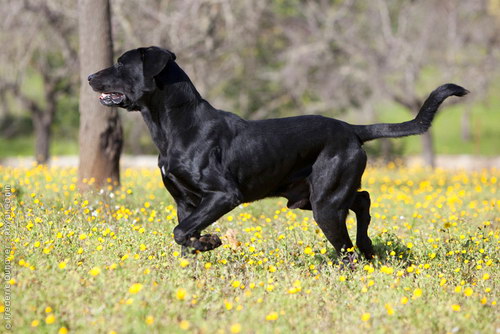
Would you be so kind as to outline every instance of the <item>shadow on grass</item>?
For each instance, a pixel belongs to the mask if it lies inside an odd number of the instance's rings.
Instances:
[[[356,247],[355,249],[358,264],[366,264],[370,263],[377,266],[387,264],[391,266],[396,266],[406,268],[415,262],[414,254],[395,234],[387,233],[382,235],[377,236],[372,239],[375,256],[373,260],[368,260],[362,255]],[[318,264],[324,264],[330,261],[334,263],[342,264],[342,260],[334,249],[330,249],[330,251],[323,255],[316,254],[315,259]],[[295,260],[300,261],[298,255]]]
[[[414,261],[414,255],[411,251],[395,234],[389,233],[384,234],[373,238],[373,243],[374,251],[376,255],[376,261],[383,263],[390,263],[395,264],[394,262],[401,266],[405,267],[411,265]]]

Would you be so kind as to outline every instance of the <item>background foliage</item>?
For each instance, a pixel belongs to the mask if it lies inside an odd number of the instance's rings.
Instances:
[[[171,49],[203,95],[216,107],[233,111],[249,119],[316,113],[334,116],[356,123],[369,123],[379,121],[407,120],[431,90],[445,82],[458,82],[472,91],[467,103],[450,112],[444,112],[435,123],[438,153],[467,153],[493,155],[500,153],[495,134],[500,131],[499,100],[495,93],[499,88],[498,71],[500,24],[499,0],[458,1],[427,0],[423,1],[381,0],[367,2],[351,1],[244,0],[136,1],[112,0],[112,21],[116,56],[137,46],[158,45]],[[58,0],[5,0],[0,10],[2,15],[0,39],[4,47],[0,56],[0,125],[2,141],[1,156],[34,154],[29,141],[38,136],[33,127],[38,115],[54,114],[51,122],[53,154],[76,154],[78,115],[77,3]],[[139,116],[133,113],[124,117],[126,133],[126,153],[156,153]],[[395,153],[414,153],[419,151],[418,139],[413,138],[394,145]],[[378,143],[370,151],[377,153],[382,144]]]

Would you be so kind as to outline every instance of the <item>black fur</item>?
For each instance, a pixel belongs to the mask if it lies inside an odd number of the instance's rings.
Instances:
[[[201,236],[200,232],[240,203],[256,201],[263,198],[280,196],[288,199],[288,207],[313,211],[315,220],[337,251],[341,252],[353,246],[344,222],[349,209],[355,212],[357,219],[357,246],[367,258],[373,257],[373,248],[368,234],[370,198],[366,191],[358,192],[366,163],[366,155],[362,147],[363,142],[382,137],[399,137],[422,133],[428,129],[439,105],[450,95],[463,96],[468,91],[454,84],[444,85],[433,91],[414,120],[397,124],[353,125],[335,119],[318,116],[303,116],[247,122],[234,114],[215,109],[201,97],[187,75],[177,64],[173,52],[154,47],[131,50],[122,55],[115,65],[89,76],[89,83],[95,91],[103,93],[100,101],[108,106],[116,105],[127,109],[140,111],[159,150],[159,164],[165,186],[177,204],[179,224],[174,230],[175,242],[202,252],[220,246],[220,239],[214,235]]]

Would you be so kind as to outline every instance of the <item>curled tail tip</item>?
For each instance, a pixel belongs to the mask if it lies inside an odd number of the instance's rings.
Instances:
[[[468,94],[469,92],[468,90],[458,85],[451,83],[447,83],[437,88],[436,91],[445,93],[448,96],[458,96],[460,97]]]

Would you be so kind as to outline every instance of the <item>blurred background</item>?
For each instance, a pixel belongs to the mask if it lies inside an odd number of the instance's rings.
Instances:
[[[465,154],[471,156],[491,157],[500,156],[500,70],[498,64],[500,56],[500,0],[375,0],[371,1],[337,0],[111,0],[111,18],[115,59],[126,50],[143,46],[157,45],[176,52],[178,63],[188,74],[202,95],[217,108],[234,112],[247,119],[258,119],[306,114],[321,114],[360,124],[406,121],[413,117],[430,92],[443,83],[454,82],[472,91],[465,99],[451,99],[438,115],[429,136],[377,141],[366,146],[369,154],[387,160],[424,154],[426,164],[435,164],[435,156]],[[18,156],[37,157],[38,163],[46,163],[53,156],[78,156],[79,96],[78,24],[79,17],[77,1],[57,0],[3,0],[1,5],[0,56],[0,160]],[[157,154],[140,114],[120,111],[124,132],[124,153],[130,155]]]

